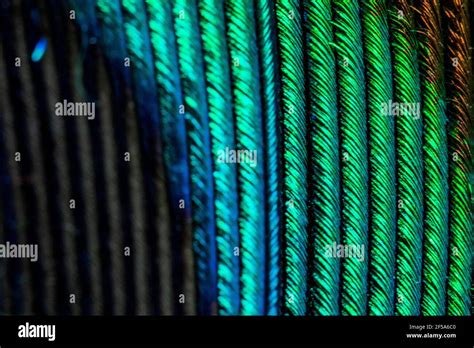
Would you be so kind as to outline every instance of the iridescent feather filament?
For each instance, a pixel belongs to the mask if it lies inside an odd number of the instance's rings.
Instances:
[[[423,286],[422,311],[424,315],[445,315],[446,279],[447,274],[448,224],[449,203],[448,198],[448,165],[446,123],[447,125],[443,63],[443,55],[441,31],[440,4],[438,0],[420,0],[417,9],[417,24],[419,43],[419,54],[420,70],[422,78],[422,111],[424,130],[424,166],[425,180],[424,185],[425,209]]]
[[[422,252],[423,228],[423,186],[422,119],[420,115],[395,116],[397,160],[397,248],[396,293],[396,315],[418,315],[420,310],[422,261],[419,256]],[[392,39],[393,73],[395,102],[413,105],[420,105],[421,97],[417,55],[417,44],[414,31],[413,11],[407,0],[398,0],[393,2],[390,20]]]
[[[222,315],[238,315],[240,310],[239,258],[234,255],[234,250],[239,244],[238,213],[237,170],[235,166],[218,162],[219,155],[227,147],[235,149],[235,140],[234,121],[232,117],[232,92],[230,80],[230,63],[226,38],[224,11],[223,3],[219,0],[200,0],[199,5],[199,11],[205,67],[209,114],[209,124],[211,136],[212,154],[214,161],[214,174],[216,221],[217,269],[217,295],[218,313]]]
[[[132,228],[131,237],[136,245],[137,257],[131,261],[135,270],[142,278],[146,279],[150,276],[143,268],[143,264],[148,262],[147,252],[148,248],[147,238],[152,237],[148,234],[160,233],[159,229],[168,228],[169,222],[168,205],[158,207],[158,202],[168,200],[167,193],[165,189],[164,166],[162,154],[162,146],[160,130],[160,110],[157,100],[158,93],[155,78],[152,45],[148,28],[146,9],[144,2],[136,0],[121,0],[125,36],[128,58],[133,62],[131,66],[132,87],[136,109],[139,131],[137,135],[141,141],[136,148],[142,148],[143,154],[134,153],[136,157],[142,155],[142,161],[132,163],[130,175],[130,182],[132,194],[132,200],[131,204],[135,218],[131,220]],[[149,292],[149,288],[139,284],[145,280],[137,278],[135,282],[137,302],[142,302],[143,294]],[[141,312],[148,310],[147,304],[141,304]],[[145,200],[142,199],[140,192],[144,186]],[[181,277],[176,277],[176,282],[181,282]],[[145,205],[145,201],[153,200]],[[158,215],[160,221],[158,226]]]
[[[288,315],[304,315],[306,311],[307,247],[307,166],[306,129],[307,123],[304,79],[304,52],[301,9],[298,1],[292,0],[277,0],[276,5],[276,11],[279,45],[281,88],[282,117],[281,121],[283,181],[282,187],[283,193],[282,203],[283,215],[282,288],[282,313]]]
[[[393,117],[386,111],[393,98],[392,69],[390,51],[387,2],[383,0],[364,0],[362,6],[367,84],[367,94],[369,126],[370,204],[370,252],[369,293],[369,315],[394,315],[394,297],[396,221],[395,161],[395,137]]]
[[[278,95],[279,90],[277,57],[276,36],[274,5],[272,0],[256,0],[256,14],[260,61],[260,70],[262,97],[262,111],[264,127],[265,161],[265,184],[266,204],[265,208],[267,260],[266,265],[267,282],[266,293],[266,314],[275,315],[279,313],[280,291],[280,266],[281,256],[280,241],[281,237],[280,214],[280,169],[279,165],[280,157],[279,144],[280,140],[279,131],[279,119],[280,113]]]
[[[217,304],[216,248],[214,198],[214,189],[212,171],[211,149],[207,97],[205,83],[203,54],[198,20],[197,2],[193,0],[174,0],[173,5],[175,28],[178,50],[178,57],[181,81],[184,97],[183,109],[186,119],[189,157],[193,231],[193,244],[195,255],[196,274],[198,279],[199,313],[208,315],[213,313]]]
[[[345,245],[355,245],[367,252],[368,244],[368,167],[365,83],[360,9],[357,1],[335,0],[334,5],[335,21],[335,33],[338,65],[339,113],[341,127],[342,187],[342,240]],[[365,315],[367,310],[367,292],[368,258],[363,256],[362,260],[355,258],[345,258],[342,263],[342,278],[341,311],[343,315]]]
[[[236,132],[236,144],[237,150],[249,151],[255,154],[263,154],[263,137],[260,86],[255,16],[253,7],[239,0],[230,0],[225,3],[225,9],[228,29],[227,34],[230,55],[233,87],[234,112]],[[238,163],[239,219],[241,267],[241,315],[263,315],[265,308],[265,219],[264,213],[265,201],[264,170],[263,163],[255,157],[256,163]]]
[[[309,234],[310,244],[308,312],[314,315],[339,315],[340,260],[335,257],[327,257],[326,250],[334,244],[340,244],[340,176],[339,153],[339,133],[337,99],[336,66],[331,19],[332,15],[331,0],[313,0],[305,2],[308,74],[307,78],[310,119],[309,134],[309,149],[310,153],[309,166],[310,190],[309,217],[310,221]]]
[[[160,232],[158,240],[159,254],[160,260],[158,266],[162,271],[160,290],[166,293],[165,298],[169,296],[165,283],[172,283],[172,279],[170,267],[165,261],[170,259],[169,249],[175,239],[179,241],[173,243],[180,245],[182,236],[189,234],[191,229],[191,204],[180,205],[180,201],[190,202],[188,152],[186,137],[185,119],[179,111],[179,105],[183,105],[183,93],[180,79],[178,63],[178,56],[171,3],[167,0],[146,0],[145,4],[147,12],[148,24],[153,55],[154,69],[154,76],[158,91],[157,99],[160,107],[161,121],[162,126],[160,132],[162,140],[164,164],[166,169],[166,180],[170,210],[171,234]],[[164,302],[160,307],[165,308]]]
[[[446,33],[446,86],[448,101],[447,111],[448,117],[448,128],[450,200],[450,213],[449,226],[450,236],[449,259],[449,273],[447,289],[447,315],[471,315],[471,300],[470,293],[472,270],[473,239],[472,210],[472,185],[469,181],[469,172],[472,176],[472,152],[469,142],[472,137],[472,112],[474,108],[472,102],[473,74],[472,70],[471,43],[469,28],[468,1],[462,0],[450,0],[445,2],[443,10]]]

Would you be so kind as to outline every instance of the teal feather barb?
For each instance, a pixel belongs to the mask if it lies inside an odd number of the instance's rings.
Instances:
[[[158,243],[160,259],[158,266],[161,271],[160,289],[164,292],[164,298],[169,298],[171,294],[171,289],[163,284],[172,284],[172,276],[171,267],[164,261],[170,259],[170,250],[172,244],[176,245],[174,241],[190,233],[191,227],[191,203],[180,208],[180,200],[190,202],[188,156],[186,136],[185,119],[179,112],[179,105],[183,105],[183,93],[179,73],[177,48],[173,22],[172,5],[168,0],[160,0],[156,1],[147,0],[145,2],[154,61],[154,76],[158,91],[157,100],[160,108],[161,124],[160,130],[162,141],[164,163],[166,170],[166,183],[168,190],[171,224],[171,233],[166,233],[164,228],[159,234],[157,243]],[[160,306],[164,309],[169,305],[163,301]],[[174,271],[178,273],[178,267],[175,261]],[[188,300],[192,299],[191,294],[183,289],[188,295]],[[178,241],[179,246],[182,241]]]
[[[239,218],[241,269],[241,315],[263,315],[265,308],[265,194],[263,161],[256,158],[263,154],[262,108],[261,104],[259,66],[254,7],[240,0],[230,0],[225,3],[225,7],[228,30],[227,34],[231,63],[235,125],[236,129],[236,146],[238,150],[248,151],[254,154],[254,163],[238,163]]]
[[[335,244],[340,244],[340,227],[341,223],[340,198],[339,134],[337,96],[336,63],[333,43],[334,39],[333,35],[331,1],[327,0],[312,0],[305,2],[306,28],[308,64],[307,71],[309,110],[310,110],[309,143],[310,158],[309,163],[309,180],[310,194],[309,199],[310,251],[308,289],[309,313],[315,315],[338,315],[340,311],[339,305],[340,261],[337,257],[328,257],[325,252]]]
[[[214,164],[215,205],[216,213],[217,278],[217,295],[218,313],[222,315],[238,315],[240,310],[239,258],[234,255],[234,250],[239,244],[238,214],[237,171],[235,166],[217,162],[219,157],[226,147],[235,149],[235,140],[234,121],[232,117],[232,93],[230,79],[230,61],[228,53],[223,2],[219,0],[200,0],[199,5],[199,10],[202,40],[204,55],[209,114],[209,123]]]
[[[280,169],[279,165],[280,157],[279,140],[279,118],[280,114],[278,96],[279,85],[278,78],[278,69],[276,39],[276,31],[274,13],[274,3],[270,0],[256,0],[256,8],[257,28],[260,59],[260,70],[262,97],[262,111],[264,123],[265,164],[266,224],[266,242],[267,254],[266,271],[267,277],[266,314],[275,315],[279,313],[280,291],[280,250],[281,229],[280,224]]]
[[[393,88],[387,1],[369,0],[363,2],[362,9],[367,85],[367,90],[369,137],[370,195],[370,253],[369,294],[369,315],[393,315],[394,311],[396,224],[395,148],[395,139],[394,118],[387,112],[390,104],[393,100]]]
[[[299,1],[291,0],[278,0],[276,4],[276,10],[280,63],[281,89],[281,121],[283,181],[282,188],[283,192],[282,205],[283,212],[282,265],[282,284],[283,290],[281,307],[283,314],[292,315],[304,315],[306,311],[307,245],[308,241],[307,230],[308,219],[307,214],[307,186],[306,111],[304,65],[304,44],[302,15]]]
[[[448,144],[449,148],[448,159],[449,163],[450,205],[449,231],[450,235],[449,256],[449,267],[447,291],[447,315],[472,315],[472,297],[470,289],[472,283],[473,231],[472,219],[473,203],[472,189],[474,176],[472,158],[473,125],[472,118],[474,109],[472,95],[473,88],[472,51],[469,24],[468,6],[474,6],[466,1],[449,0],[443,3],[443,15],[446,40],[446,56],[445,60],[446,72],[446,86],[448,101],[447,109],[448,121]],[[468,179],[471,174],[471,183]]]
[[[339,111],[342,137],[341,141],[342,173],[342,240],[345,245],[354,245],[364,248],[364,254],[368,249],[368,166],[366,112],[366,105],[364,69],[362,42],[362,34],[359,5],[356,1],[336,0],[334,9],[335,17],[335,34],[337,51],[338,67],[339,101],[340,107]],[[355,258],[348,258],[342,261],[342,305],[341,312],[345,315],[365,315],[367,308],[367,292],[368,258],[364,256],[362,260]]]
[[[436,0],[421,0],[417,9],[417,24],[419,44],[419,65],[422,78],[422,113],[424,129],[424,166],[425,180],[424,184],[425,212],[423,287],[422,309],[423,315],[445,315],[446,282],[448,255],[448,217],[449,213],[447,135],[446,128],[447,124],[443,65],[443,56],[440,15],[440,3]]]
[[[189,156],[191,199],[192,207],[193,242],[198,289],[199,314],[212,314],[217,304],[216,253],[214,198],[214,186],[212,174],[212,161],[207,96],[205,85],[204,61],[198,19],[197,1],[191,0],[174,0],[173,5],[175,29],[177,43],[181,82],[184,96],[183,110],[185,114]],[[179,109],[180,105],[175,105]]]
[[[396,286],[396,315],[418,315],[420,310],[421,288],[421,274],[422,264],[421,260],[423,233],[423,185],[422,120],[421,116],[412,115],[412,117],[395,117],[397,158],[397,255]],[[394,72],[394,88],[395,102],[410,105],[420,105],[421,100],[420,83],[417,55],[417,45],[414,28],[413,10],[406,0],[398,0],[393,2],[390,15],[390,23],[392,35],[392,48]]]

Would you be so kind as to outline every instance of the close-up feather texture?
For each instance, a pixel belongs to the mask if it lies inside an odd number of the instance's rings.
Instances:
[[[421,258],[413,255],[422,255],[423,221],[423,177],[422,130],[423,120],[420,114],[407,117],[395,117],[396,138],[397,222],[396,252],[397,258],[395,290],[396,300],[396,315],[419,315],[419,310],[421,294]],[[420,105],[420,79],[417,54],[417,42],[415,37],[414,20],[414,10],[407,1],[401,0],[395,2],[393,10],[390,14],[391,20],[393,69],[394,87],[394,101],[408,105]]]
[[[0,0],[0,315],[241,315],[340,316],[468,316],[472,315],[473,277],[473,137],[472,4],[463,0]]]

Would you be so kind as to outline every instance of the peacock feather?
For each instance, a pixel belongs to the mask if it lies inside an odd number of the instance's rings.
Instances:
[[[473,230],[472,225],[472,60],[470,6],[467,0],[56,0],[38,1],[0,0],[0,113],[0,241],[37,243],[42,253],[38,263],[18,262],[0,263],[0,314],[318,315],[429,316],[472,315]],[[82,116],[92,106],[93,118]]]

